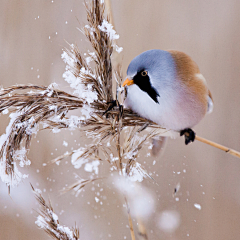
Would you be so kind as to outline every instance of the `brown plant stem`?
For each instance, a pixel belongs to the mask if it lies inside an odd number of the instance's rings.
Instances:
[[[119,165],[121,172],[122,170],[122,161],[121,150],[120,139],[120,135],[122,124],[122,119],[120,116],[119,121],[119,125],[118,132],[116,140],[116,143],[119,160]],[[140,219],[138,218],[137,217],[138,225],[138,232],[140,236],[142,239],[147,240],[148,238],[146,233],[146,229],[144,225]],[[106,11],[107,11],[109,18],[110,23],[112,24],[115,29],[111,4],[111,0],[105,0]],[[133,225],[130,213],[130,211],[126,197],[125,196],[126,206],[127,204],[128,217],[131,235],[132,240],[135,240],[134,230],[133,229]],[[113,63],[117,66],[119,66],[120,59],[119,58],[119,54],[114,51],[112,55],[112,59]],[[113,89],[116,89],[116,84],[117,83],[113,82]],[[115,44],[118,43],[116,42],[118,41],[114,40]]]
[[[224,146],[214,142],[198,136],[195,136],[195,139],[199,141],[214,147],[224,151],[227,153],[228,153],[236,157],[240,158],[240,152],[237,151]]]
[[[136,240],[134,232],[132,220],[130,212],[130,210],[126,196],[125,195],[125,200],[127,209],[128,217],[129,225],[131,234],[131,238],[132,240]]]
[[[142,240],[148,240],[147,232],[145,227],[142,221],[140,221],[142,220],[138,218],[138,231],[139,239]]]

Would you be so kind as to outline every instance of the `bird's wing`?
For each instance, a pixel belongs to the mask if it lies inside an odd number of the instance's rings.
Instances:
[[[183,52],[178,51],[174,50],[168,50],[168,51],[172,56],[174,60],[176,65],[176,69],[179,80],[189,88],[193,92],[197,95],[199,99],[207,108],[206,107],[207,112],[211,112],[213,105],[212,95],[208,89],[206,81],[204,77],[200,72],[198,65],[192,60],[190,56],[189,56]],[[206,99],[206,95],[208,96]]]

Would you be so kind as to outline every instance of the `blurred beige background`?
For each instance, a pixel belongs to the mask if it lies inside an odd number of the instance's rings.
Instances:
[[[240,0],[200,0],[196,1],[184,0],[120,0],[112,0],[114,19],[117,31],[120,35],[119,44],[124,50],[121,56],[124,76],[130,60],[143,51],[154,48],[182,50],[191,56],[198,64],[201,71],[207,80],[213,96],[215,105],[213,113],[207,116],[195,129],[198,135],[240,151],[240,106]],[[146,168],[153,174],[159,186],[146,179],[144,183],[155,197],[157,207],[150,219],[145,219],[149,239],[174,240],[227,240],[240,238],[240,160],[199,142],[186,146],[183,139],[179,138],[175,140],[169,140],[164,156],[160,158],[144,158]],[[83,171],[75,170],[68,159],[59,166],[55,165],[42,166],[42,164],[72,148],[76,149],[85,142],[78,132],[61,131],[61,133],[41,132],[33,141],[29,158],[32,162],[31,167],[21,170],[31,175],[17,188],[12,189],[11,198],[7,194],[7,188],[0,182],[0,239],[22,240],[39,239],[48,239],[47,235],[34,224],[37,216],[36,210],[38,206],[30,189],[29,182],[42,190],[45,197],[51,199],[55,210],[63,224],[74,227],[75,221],[80,228],[81,239],[130,239],[126,210],[122,206],[124,202],[121,196],[115,194],[115,190],[109,182],[103,180],[97,184],[88,186],[77,198],[70,193],[60,196],[59,191],[66,185],[74,182],[74,173],[87,177]],[[67,46],[64,40],[78,45],[82,52],[87,51],[86,38],[76,29],[86,24],[83,0],[54,1],[48,0],[1,0],[0,17],[0,84],[5,87],[15,84],[28,83],[48,85],[52,82],[58,82],[60,88],[71,91],[62,78],[65,66],[60,57],[63,46]],[[180,225],[174,233],[167,233],[157,227],[159,213],[167,210],[175,210],[180,213]],[[9,119],[5,116],[1,116],[0,134],[4,133]],[[179,182],[181,186],[176,198],[172,196],[173,189]],[[103,187],[100,198],[104,205],[99,205],[94,199]],[[108,175],[108,170],[100,170],[100,176]],[[195,203],[201,204],[201,210],[194,208]],[[63,146],[63,140],[68,141],[68,147]]]

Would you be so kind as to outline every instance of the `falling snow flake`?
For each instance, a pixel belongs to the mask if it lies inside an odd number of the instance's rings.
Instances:
[[[201,210],[201,205],[196,203],[195,202],[194,206],[196,209]]]

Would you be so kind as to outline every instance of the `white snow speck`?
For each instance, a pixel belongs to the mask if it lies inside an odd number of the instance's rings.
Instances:
[[[195,202],[194,207],[197,208],[199,210],[201,210],[201,205],[196,203]]]
[[[68,142],[64,141],[63,142],[63,146],[67,147],[68,146]]]
[[[43,192],[39,189],[35,188],[34,191],[39,194],[41,194]]]

